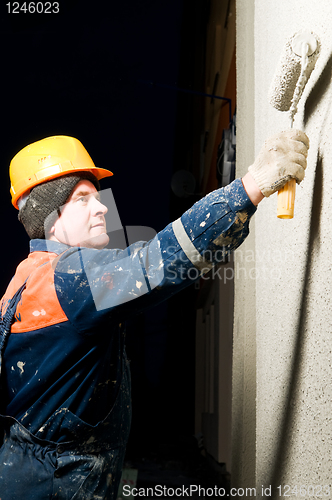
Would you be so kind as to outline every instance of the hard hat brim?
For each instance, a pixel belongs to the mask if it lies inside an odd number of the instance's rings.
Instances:
[[[33,183],[29,177],[26,181],[23,178],[21,182],[20,188],[15,194],[11,188],[12,199],[12,203],[15,208],[19,209],[17,202],[22,195],[37,185],[42,183],[47,182],[58,177],[77,173],[82,172],[89,172],[96,177],[98,181],[104,178],[109,177],[114,175],[113,172],[106,169],[96,167],[87,169],[77,168],[68,168],[60,170],[57,166],[45,168],[45,171],[39,171],[37,176],[35,173],[36,180],[35,178]],[[51,169],[54,169],[54,173],[51,172]]]

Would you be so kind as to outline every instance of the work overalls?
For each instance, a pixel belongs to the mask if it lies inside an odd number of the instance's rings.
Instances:
[[[65,500],[116,499],[131,420],[130,377],[129,369],[122,343],[118,350],[122,360],[118,370],[118,376],[122,378],[114,405],[104,420],[94,426],[87,424],[67,409],[61,409],[52,415],[52,425],[67,429],[77,438],[70,441],[58,443],[40,439],[31,433],[19,422],[12,417],[0,415],[1,436],[3,443],[0,449],[0,500],[46,500],[50,499]],[[13,297],[1,321],[0,328],[0,364],[2,360],[6,339],[9,335],[16,308],[26,284],[25,282]]]

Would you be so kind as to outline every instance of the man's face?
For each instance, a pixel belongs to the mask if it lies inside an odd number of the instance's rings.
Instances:
[[[107,213],[107,207],[101,203],[99,193],[91,182],[87,180],[82,180],[76,186],[72,192],[65,205],[61,209],[61,215],[56,221],[49,232],[48,239],[64,243],[70,246],[80,246],[100,249],[105,247],[109,240],[106,230],[105,214]]]

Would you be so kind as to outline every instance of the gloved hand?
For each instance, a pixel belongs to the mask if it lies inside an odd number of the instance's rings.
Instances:
[[[307,158],[309,146],[309,140],[305,133],[299,130],[291,129],[275,135],[266,140],[261,150],[254,163],[248,169],[262,193],[266,197],[281,189],[291,178],[295,178],[298,184],[303,180],[307,163]]]

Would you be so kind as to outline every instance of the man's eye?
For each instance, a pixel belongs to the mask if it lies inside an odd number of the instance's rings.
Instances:
[[[87,202],[87,197],[83,196],[80,197],[76,200],[81,203],[83,203]]]

